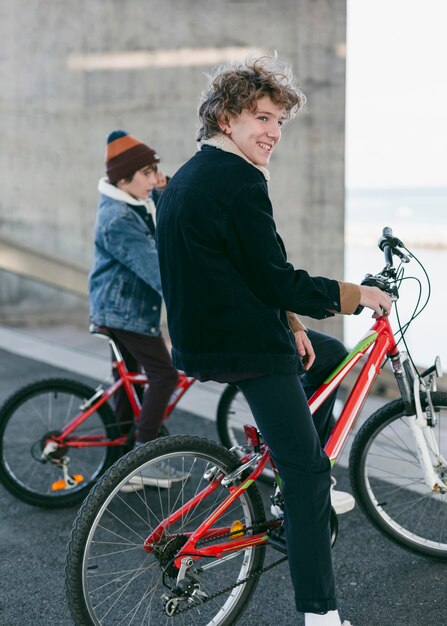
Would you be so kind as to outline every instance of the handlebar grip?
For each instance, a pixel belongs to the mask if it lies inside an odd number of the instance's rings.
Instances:
[[[354,312],[353,315],[358,315],[363,311],[364,307],[363,305],[358,305],[358,306]]]
[[[391,267],[393,266],[393,253],[391,247],[388,245],[384,245],[383,250],[386,264]]]
[[[393,230],[389,227],[384,227],[382,232],[382,236],[378,243],[379,248],[384,252],[385,260],[386,264],[390,267],[393,267],[393,252],[392,248],[390,244],[393,240]]]

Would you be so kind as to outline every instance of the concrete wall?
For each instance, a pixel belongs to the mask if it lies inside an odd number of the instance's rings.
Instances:
[[[102,175],[105,138],[112,129],[123,128],[158,149],[165,172],[172,173],[195,151],[196,111],[199,95],[205,84],[204,74],[213,62],[209,56],[231,46],[273,50],[292,64],[309,101],[304,112],[285,129],[282,146],[271,159],[271,189],[280,233],[284,235],[292,262],[320,275],[343,276],[345,31],[345,0],[163,0],[3,0],[0,9],[0,77],[3,88],[0,103],[0,235],[88,269],[92,255],[92,232],[97,196],[97,179]],[[0,320],[49,319],[79,311],[83,320],[85,302],[47,287],[31,287],[28,280],[0,271]],[[326,327],[341,334],[340,320]],[[202,63],[188,49],[202,51]],[[159,51],[167,53],[163,59],[152,55]],[[128,56],[139,52],[147,53],[145,57]],[[118,61],[128,67],[117,68]]]

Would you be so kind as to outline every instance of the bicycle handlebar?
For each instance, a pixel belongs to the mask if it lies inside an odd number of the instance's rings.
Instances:
[[[395,275],[393,256],[396,255],[405,263],[409,262],[409,257],[402,252],[398,247],[406,247],[398,238],[393,236],[393,230],[389,227],[384,227],[378,243],[379,248],[384,252],[386,266],[380,275],[375,275],[367,274],[365,278],[361,281],[361,285],[371,286],[375,286],[382,290],[392,294],[396,297],[398,296],[396,288],[390,288],[389,278]],[[353,315],[361,313],[364,307],[359,305]]]
[[[393,267],[393,252],[392,248],[390,244],[393,239],[393,235],[391,227],[384,227],[382,232],[382,236],[379,240],[378,245],[379,247],[384,253],[386,265],[389,267]]]
[[[382,236],[379,240],[378,245],[380,249],[384,252],[386,265],[388,269],[394,267],[393,260],[393,256],[396,255],[405,263],[409,262],[409,257],[402,252],[399,248],[405,247],[401,240],[393,236],[393,230],[389,227],[383,227]]]

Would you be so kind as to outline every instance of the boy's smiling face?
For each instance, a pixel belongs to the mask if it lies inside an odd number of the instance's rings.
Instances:
[[[256,165],[267,166],[274,148],[279,142],[281,138],[281,130],[285,117],[285,109],[280,105],[274,104],[269,96],[264,96],[257,101],[257,107],[255,111],[244,109],[239,115],[222,120],[220,125],[223,132],[231,138],[245,156]]]

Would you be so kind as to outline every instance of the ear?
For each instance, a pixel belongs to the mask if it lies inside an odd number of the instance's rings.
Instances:
[[[127,185],[127,180],[125,179],[119,179],[116,184],[117,188],[122,189]]]
[[[225,135],[230,135],[231,133],[231,120],[230,116],[226,113],[222,113],[218,120],[218,123],[221,130]]]

